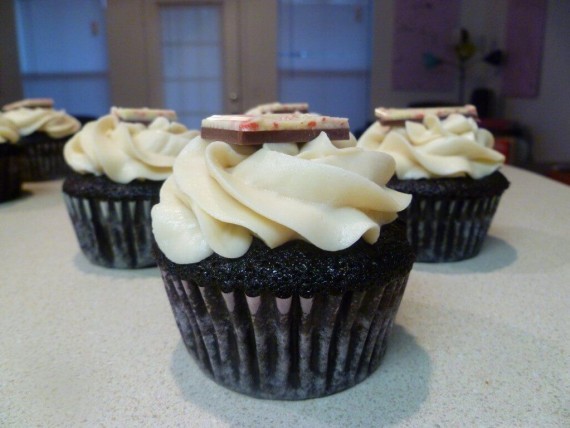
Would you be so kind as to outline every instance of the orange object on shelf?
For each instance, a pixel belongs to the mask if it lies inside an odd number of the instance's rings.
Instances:
[[[505,156],[505,164],[512,164],[514,159],[514,155],[516,143],[516,138],[512,137],[504,136],[495,136],[495,143],[493,148],[497,151],[501,153]]]

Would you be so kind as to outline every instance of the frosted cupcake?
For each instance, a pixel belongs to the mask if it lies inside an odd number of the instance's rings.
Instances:
[[[348,138],[348,121],[340,118],[324,118],[332,126],[320,128],[321,118],[314,115],[218,116],[203,120],[202,135],[192,140],[175,161],[173,172],[161,189],[160,202],[152,210],[153,230],[157,244],[157,259],[176,321],[186,347],[203,371],[221,385],[242,393],[261,398],[294,400],[325,396],[348,388],[365,379],[377,368],[386,349],[387,341],[413,262],[413,253],[405,237],[405,230],[392,222],[410,201],[411,197],[384,186],[394,172],[394,160],[383,153],[367,153],[361,149],[335,147],[330,138],[342,140]]]
[[[20,151],[16,144],[19,139],[19,135],[18,130],[15,124],[0,114],[0,202],[11,200],[19,196],[21,192],[21,181],[19,165],[19,157]]]
[[[176,121],[175,111],[167,110],[113,108],[110,114],[88,123],[65,145],[64,154],[66,161],[74,171],[64,182],[63,189],[65,202],[81,248],[86,257],[94,264],[115,268],[140,268],[154,265],[150,216],[151,207],[157,202],[160,186],[171,173],[174,160],[185,145],[200,132],[190,130]]]
[[[21,170],[23,181],[41,181],[62,178],[70,171],[63,158],[63,148],[68,139],[79,130],[81,126],[79,121],[62,110],[53,110],[53,100],[46,98],[28,99],[3,106],[4,116],[15,124],[21,137],[18,144],[22,149]]]
[[[463,260],[476,256],[480,251],[503,192],[508,188],[509,183],[498,170],[504,163],[504,156],[493,149],[494,139],[491,133],[477,126],[477,113],[474,106],[426,109],[375,109],[378,120],[358,139],[358,147],[390,154],[396,161],[396,177],[388,183],[391,188],[414,195],[412,204],[401,216],[407,225],[407,235],[416,252],[418,262],[443,262]]]

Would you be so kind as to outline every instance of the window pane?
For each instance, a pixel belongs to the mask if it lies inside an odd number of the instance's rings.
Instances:
[[[285,102],[304,101],[309,102],[311,110],[323,114],[349,117],[352,131],[365,126],[370,115],[369,104],[371,49],[371,32],[372,0],[279,0],[279,52],[278,59],[280,100]]]
[[[181,122],[192,128],[199,128],[202,118],[221,112],[223,108],[222,87],[223,83],[222,66],[221,21],[221,9],[216,5],[177,6],[164,6],[160,8],[161,28],[161,41],[164,100],[167,107],[175,110]]]
[[[55,99],[55,109],[64,109],[72,115],[99,116],[108,112],[110,102],[107,69],[106,29],[102,3],[98,0],[16,0],[15,5],[19,54],[24,93],[24,97],[47,97]]]
[[[40,1],[30,0],[16,0],[16,8],[17,30],[19,46],[20,65],[23,73],[102,72],[107,72],[106,33],[104,14],[100,0],[44,0]]]
[[[25,98],[34,98],[49,97],[54,99],[56,103],[55,109],[64,109],[69,113],[73,115],[91,116],[97,117],[109,112],[109,88],[107,76],[48,76],[23,77],[24,94]]]

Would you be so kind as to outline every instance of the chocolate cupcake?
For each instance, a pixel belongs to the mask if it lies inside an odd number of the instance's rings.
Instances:
[[[295,400],[325,396],[348,388],[367,378],[380,364],[414,259],[403,228],[391,223],[410,201],[410,196],[384,187],[394,171],[394,160],[382,153],[369,154],[359,148],[336,148],[327,135],[327,128],[308,143],[286,143],[281,137],[299,141],[296,131],[311,122],[307,114],[285,119],[242,116],[203,121],[202,137],[209,134],[209,125],[238,133],[247,128],[262,132],[285,121],[299,121],[280,134],[266,133],[267,140],[283,142],[248,146],[230,144],[226,141],[250,142],[255,136],[240,136],[237,140],[226,134],[225,142],[195,138],[176,159],[171,177],[167,179],[161,190],[160,201],[152,211],[157,260],[178,327],[186,347],[201,369],[217,383],[235,391],[260,398]],[[328,117],[334,128],[349,125]]]
[[[4,117],[0,113],[0,202],[11,200],[17,198],[21,192],[21,181],[19,165],[19,161],[20,151],[16,144],[19,139],[18,129],[14,123]]]
[[[79,121],[62,110],[53,110],[53,99],[27,99],[22,101],[9,104],[3,107],[5,117],[15,123],[21,137],[18,143],[22,153],[20,164],[21,173],[23,181],[41,181],[62,178],[71,171],[63,159],[63,148],[68,139],[80,129],[81,125]]]
[[[491,133],[477,126],[475,106],[428,109],[376,109],[379,122],[372,125],[358,140],[358,146],[375,151],[384,152],[394,157],[396,164],[396,175],[387,186],[413,195],[412,204],[401,214],[401,219],[406,223],[408,239],[414,248],[418,262],[450,262],[472,258],[480,252],[501,197],[510,184],[498,170],[504,162],[504,155],[492,149],[494,141]]]
[[[67,177],[63,184],[64,199],[82,252],[94,264],[114,268],[141,268],[156,265],[152,253],[152,238],[150,211],[153,205],[157,203],[160,186],[171,173],[173,161],[181,150],[197,133],[174,121],[175,113],[171,110],[125,109],[112,108],[112,113],[87,124],[65,146],[64,157],[74,172]]]

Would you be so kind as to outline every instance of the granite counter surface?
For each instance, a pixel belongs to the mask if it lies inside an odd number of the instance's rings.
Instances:
[[[268,401],[251,398],[224,389],[203,375],[182,344],[157,268],[132,271],[107,269],[91,265],[81,254],[61,196],[61,181],[27,184],[25,197],[0,205],[0,426],[14,427],[99,426],[315,427],[392,426],[414,427],[425,426],[570,426],[570,187],[507,165],[503,170],[512,186],[505,192],[481,255],[468,261],[442,264],[415,264],[382,365],[368,380],[348,390],[329,397],[298,402]]]

